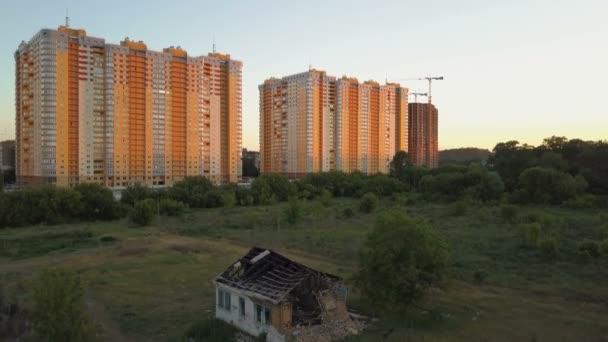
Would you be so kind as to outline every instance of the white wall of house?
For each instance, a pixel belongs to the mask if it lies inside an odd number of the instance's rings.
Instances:
[[[254,336],[258,336],[263,333],[267,333],[267,342],[285,342],[285,337],[281,334],[272,326],[270,321],[266,322],[263,307],[259,319],[256,313],[256,304],[240,290],[225,286],[221,284],[216,284],[216,318],[224,321],[236,327],[245,332]],[[226,309],[226,295],[229,296],[230,305]],[[242,311],[240,301],[241,297],[244,301],[244,314]],[[223,298],[220,300],[220,292]]]

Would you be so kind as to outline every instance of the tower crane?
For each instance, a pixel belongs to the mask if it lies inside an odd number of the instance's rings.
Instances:
[[[437,80],[442,80],[445,78],[442,76],[426,76],[428,77],[413,78],[409,78],[392,80],[393,82],[406,81],[412,81],[414,80],[419,81],[424,80],[428,81],[429,86],[428,91],[428,97],[429,109],[432,102],[431,87],[432,89],[432,81]]]
[[[418,96],[428,96],[428,94],[426,93],[419,93],[415,92],[413,93],[409,93],[409,95],[414,96],[414,103],[417,103],[417,100]]]

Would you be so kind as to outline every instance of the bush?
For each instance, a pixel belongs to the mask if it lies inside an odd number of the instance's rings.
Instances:
[[[53,271],[45,270],[40,275],[34,288],[33,295],[34,308],[32,318],[33,331],[40,341],[71,341],[76,342],[93,340],[94,334],[94,328],[91,320],[87,313],[84,302],[83,289],[80,279],[76,274],[65,271]]]
[[[215,208],[222,207],[224,204],[224,197],[222,192],[218,189],[213,189],[206,193],[204,197],[205,207],[210,208]]]
[[[301,215],[301,207],[300,203],[296,197],[294,196],[289,199],[289,201],[288,205],[285,209],[285,216],[288,223],[292,225],[296,223],[298,223],[297,222]]]
[[[539,245],[541,253],[545,258],[553,260],[554,259],[558,256],[559,252],[558,248],[558,244],[555,238],[547,238],[549,239],[545,239],[541,240]]]
[[[353,209],[349,207],[348,207],[343,210],[343,216],[346,218],[350,218],[354,216],[354,214],[355,214]]]
[[[146,199],[155,198],[155,192],[151,189],[144,185],[136,184],[127,187],[121,194],[121,202],[134,207],[135,203]]]
[[[295,188],[286,177],[278,174],[265,174],[255,179],[252,184],[251,190],[256,204],[269,204],[275,201],[287,201],[291,195],[295,195]]]
[[[380,215],[373,230],[368,236],[361,254],[359,270],[355,277],[356,283],[361,291],[362,297],[369,301],[375,308],[388,313],[405,311],[409,305],[423,298],[429,288],[438,284],[444,275],[447,264],[447,246],[444,242],[427,223],[409,218],[402,212],[398,210],[391,210]]]
[[[530,248],[534,248],[538,247],[542,228],[539,223],[529,223],[525,224],[520,224],[520,234],[523,246]]]
[[[585,195],[580,195],[565,202],[565,206],[570,208],[577,209],[584,209],[595,208],[596,198],[594,195],[588,194],[583,194]]]
[[[124,216],[125,213],[121,206],[115,201],[111,190],[101,185],[95,184],[79,184],[74,187],[74,190],[80,193],[82,207],[81,208],[80,217],[84,220],[94,220],[98,219],[103,220],[112,220]]]
[[[377,196],[375,194],[371,193],[367,193],[361,197],[359,205],[359,210],[362,212],[366,213],[370,213],[374,211],[378,206],[379,204],[379,200]]]
[[[101,237],[100,237],[99,241],[103,243],[111,243],[119,240],[117,238],[113,236],[103,236]]]
[[[574,197],[577,192],[577,186],[572,176],[566,173],[561,172],[551,168],[533,167],[525,170],[520,174],[518,183],[522,194],[521,200],[527,202],[543,204],[560,204]]]
[[[159,205],[159,210],[161,215],[174,216],[181,216],[186,206],[181,202],[169,198],[165,198],[160,200]]]
[[[142,201],[136,202],[130,216],[131,221],[136,224],[141,226],[145,226],[149,224],[153,219],[156,216],[157,208],[155,201],[151,199],[147,199]]]
[[[225,322],[218,319],[211,318],[196,323],[189,328],[184,337],[187,342],[218,342],[233,341],[237,331],[235,327]]]
[[[249,206],[254,204],[254,198],[252,194],[251,190],[241,186],[237,186],[236,190],[235,191],[235,195],[237,204],[241,206]]]
[[[202,176],[195,176],[193,177],[187,177],[182,180],[175,183],[167,192],[168,197],[186,204],[192,208],[202,208],[207,207],[207,193],[211,191],[214,187],[210,180]]]
[[[327,207],[331,206],[332,196],[331,192],[326,189],[321,190],[320,199],[321,204],[325,207]]]
[[[468,204],[464,201],[460,200],[462,201],[457,201],[452,203],[448,208],[448,214],[451,216],[455,216],[459,217],[465,215],[468,209]]]
[[[474,279],[476,283],[483,283],[487,277],[488,273],[484,270],[476,270],[474,273]]]
[[[589,240],[587,240],[580,243],[578,249],[579,253],[589,256],[593,258],[598,258],[600,255],[600,245],[595,241]]]
[[[600,244],[600,251],[604,256],[608,257],[608,239],[604,239]]]
[[[512,223],[516,221],[518,213],[518,207],[514,205],[506,204],[504,204],[500,206],[500,214],[502,218],[505,222]]]

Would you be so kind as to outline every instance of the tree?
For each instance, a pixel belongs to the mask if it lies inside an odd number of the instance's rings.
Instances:
[[[560,204],[569,199],[575,197],[578,189],[573,177],[566,173],[563,173],[553,169],[538,167],[533,167],[523,171],[519,178],[519,188],[523,197],[521,201],[543,204]]]
[[[77,184],[74,188],[80,195],[82,208],[81,206],[80,217],[84,220],[94,220],[98,219],[105,220],[110,220],[118,218],[124,215],[120,205],[115,201],[111,190],[101,185],[95,184]]]
[[[33,296],[34,306],[32,318],[33,330],[39,341],[55,341],[76,342],[92,340],[95,332],[90,318],[87,314],[83,297],[83,289],[80,278],[75,274],[67,271],[57,270],[45,270],[40,275],[34,289]]]
[[[187,177],[182,180],[175,183],[168,191],[167,196],[181,202],[182,202],[188,205],[192,208],[203,208],[207,206],[206,199],[207,201],[207,193],[213,189],[213,185],[210,180],[202,176],[193,176],[191,177]]]
[[[412,163],[410,161],[408,153],[404,151],[398,151],[394,156],[390,164],[390,175],[399,179],[404,178],[408,168],[412,167]]]
[[[290,182],[288,178],[282,175],[276,174],[265,174],[253,180],[251,191],[256,204],[267,204],[272,202],[273,198],[278,201],[287,201],[290,196],[291,195],[295,194],[295,187]]]
[[[183,203],[172,199],[164,198],[159,200],[159,211],[161,215],[174,216],[180,216],[183,212],[185,207]]]
[[[147,199],[142,201],[136,202],[134,207],[130,214],[130,218],[132,222],[141,226],[145,226],[149,224],[155,216],[157,211],[157,207],[156,202],[152,199]]]
[[[155,198],[155,194],[153,190],[144,185],[136,184],[127,187],[123,192],[121,198],[121,202],[128,205],[133,206],[136,202],[144,200],[150,198]]]
[[[446,244],[427,223],[409,218],[403,212],[396,210],[391,210],[380,215],[373,230],[368,236],[361,253],[359,270],[355,278],[364,298],[381,311],[386,313],[401,312],[414,303],[422,299],[429,288],[438,284],[442,278],[446,268],[448,255]]]

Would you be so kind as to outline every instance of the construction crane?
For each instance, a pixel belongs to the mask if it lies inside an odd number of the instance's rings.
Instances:
[[[409,81],[415,81],[413,80],[419,81],[424,80],[428,81],[429,86],[428,91],[428,97],[429,109],[432,102],[432,94],[431,96],[432,81],[437,80],[442,80],[445,78],[442,76],[426,76],[428,77],[414,78],[409,78],[392,80],[392,82]]]
[[[417,103],[417,100],[418,96],[428,96],[428,94],[426,93],[419,93],[415,92],[413,93],[409,93],[409,95],[414,96],[414,103]]]

